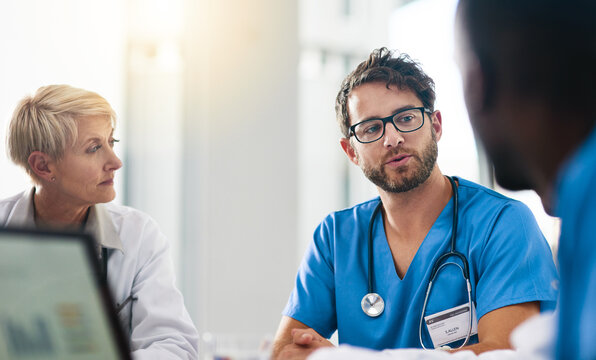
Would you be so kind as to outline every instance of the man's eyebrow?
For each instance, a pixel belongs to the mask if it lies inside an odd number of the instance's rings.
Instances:
[[[418,106],[409,104],[397,108],[392,111],[391,115],[390,115],[387,117],[392,116],[397,113],[405,110],[420,107],[422,106]],[[361,120],[361,122],[363,121],[372,120],[381,119],[384,117],[376,116],[371,116]]]

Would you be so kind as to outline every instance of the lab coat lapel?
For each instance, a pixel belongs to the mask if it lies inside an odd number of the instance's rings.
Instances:
[[[106,208],[103,204],[96,204],[90,208],[90,210],[85,230],[95,237],[98,244],[106,248],[117,249],[124,253],[124,248],[119,235]]]
[[[35,228],[34,213],[33,205],[32,200],[35,192],[35,188],[33,187],[28,191],[24,192],[21,198],[17,201],[8,218],[5,226],[24,227]]]

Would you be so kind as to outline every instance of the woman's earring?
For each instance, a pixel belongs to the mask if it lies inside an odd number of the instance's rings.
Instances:
[[[54,177],[53,176],[50,180],[52,181],[50,182],[53,182],[57,179]]]

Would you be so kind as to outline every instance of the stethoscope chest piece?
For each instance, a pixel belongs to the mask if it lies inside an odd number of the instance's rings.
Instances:
[[[380,295],[376,293],[367,293],[363,298],[361,302],[361,306],[364,313],[371,317],[377,317],[383,313],[385,304],[384,305],[384,301]]]

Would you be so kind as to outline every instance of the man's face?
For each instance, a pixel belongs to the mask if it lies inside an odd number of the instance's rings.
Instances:
[[[355,138],[347,139],[342,139],[342,147],[352,162],[359,166],[367,178],[377,186],[387,192],[405,192],[415,188],[427,180],[435,166],[438,152],[437,145],[437,140],[441,135],[440,113],[431,114],[425,113],[423,126],[414,132],[406,133],[399,132],[391,123],[387,123],[384,136],[375,142],[364,144],[358,142]],[[401,110],[411,108],[424,106],[414,93],[408,90],[401,90],[394,86],[387,88],[385,82],[374,82],[361,85],[354,89],[348,97],[348,112],[352,126],[364,120],[383,118],[390,116]]]
[[[491,85],[478,58],[472,50],[469,45],[465,27],[461,22],[460,14],[458,14],[456,33],[457,44],[456,53],[456,61],[460,70],[465,101],[470,121],[476,135],[480,140],[494,168],[496,180],[501,187],[511,190],[521,190],[533,188],[522,158],[514,141],[525,141],[520,138],[516,122],[520,120],[513,115],[516,114],[515,107],[505,101],[487,97],[489,93],[494,95],[494,91],[487,90]]]

